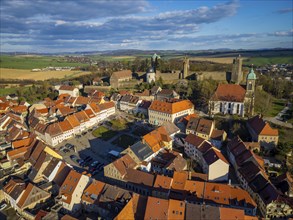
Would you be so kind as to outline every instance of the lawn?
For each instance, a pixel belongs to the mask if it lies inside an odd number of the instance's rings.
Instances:
[[[115,139],[112,143],[112,144],[116,145],[125,149],[130,146],[137,142],[138,140],[138,139],[128,135],[124,134],[122,134],[122,135]]]
[[[73,63],[67,62],[64,58],[55,56],[15,56],[3,55],[1,56],[0,57],[0,67],[2,68],[21,69],[25,69],[44,68],[50,66],[62,67],[69,66],[75,66],[73,67],[80,66],[86,66],[86,64],[80,63]]]
[[[101,126],[99,127],[92,132],[92,133],[95,137],[100,138],[106,141],[117,135],[117,132],[115,131],[110,130],[107,128],[103,126]]]
[[[271,106],[269,110],[265,113],[265,115],[273,117],[277,116],[279,112],[283,110],[285,106],[286,102],[285,100],[275,99],[274,99],[271,104]]]
[[[127,125],[127,121],[124,119],[114,119],[109,122],[112,124],[112,128],[115,130],[123,130],[127,128],[128,127]]]

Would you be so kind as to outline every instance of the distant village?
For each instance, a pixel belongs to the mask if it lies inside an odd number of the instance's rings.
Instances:
[[[103,78],[95,77],[91,86],[62,84],[52,85],[53,90],[59,93],[55,100],[48,97],[36,103],[21,102],[15,94],[0,97],[0,176],[2,185],[0,210],[11,208],[22,219],[60,219],[64,220],[73,219],[222,219],[288,219],[293,217],[293,177],[288,171],[279,175],[271,170],[286,166],[286,161],[279,161],[265,154],[277,148],[279,141],[279,130],[274,127],[260,115],[255,114],[255,92],[257,84],[257,76],[253,65],[247,74],[243,74],[241,55],[233,60],[233,69],[224,77],[228,81],[218,85],[207,104],[208,112],[199,111],[191,100],[182,97],[179,92],[155,84],[158,80],[156,65],[161,56],[154,54],[151,58],[150,66],[144,74],[137,76],[130,70],[113,71],[109,79],[109,85],[105,86]],[[217,124],[214,116],[218,116],[229,123],[236,117],[245,121],[248,136],[244,138],[224,129]],[[182,64],[182,69],[178,74],[178,79],[184,84],[192,74],[189,69],[189,59],[185,57]],[[257,71],[266,74],[271,71],[281,71],[285,69],[289,77],[292,66],[287,65],[263,67]],[[134,92],[127,89],[141,83],[147,83],[151,88]],[[49,67],[44,70],[67,70],[73,67]]]

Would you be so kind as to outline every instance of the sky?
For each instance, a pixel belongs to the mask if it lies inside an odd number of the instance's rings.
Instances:
[[[196,0],[185,1],[179,0],[109,0],[105,1],[99,0],[65,0],[61,1],[53,0],[0,0],[0,52],[60,53],[65,52],[99,51],[125,49],[162,50],[202,50],[227,48],[234,49],[287,48],[293,48],[293,5],[292,0],[235,0],[231,1],[209,0],[202,1]]]

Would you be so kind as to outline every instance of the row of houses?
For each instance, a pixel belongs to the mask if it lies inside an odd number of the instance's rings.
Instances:
[[[236,172],[237,177],[243,189],[247,191],[251,196],[257,204],[261,214],[267,218],[278,218],[290,216],[293,216],[293,199],[284,194],[275,187],[270,181],[265,171],[264,160],[260,157],[254,154],[242,140],[238,136],[228,143],[227,148],[229,159],[232,165]]]
[[[115,106],[113,102],[109,102],[98,105],[93,102],[85,107],[86,109],[66,116],[64,120],[55,122],[54,123],[46,124],[34,116],[31,116],[30,121],[30,125],[33,130],[38,137],[51,146],[55,146],[65,140],[73,137],[92,127],[111,115],[115,114]]]

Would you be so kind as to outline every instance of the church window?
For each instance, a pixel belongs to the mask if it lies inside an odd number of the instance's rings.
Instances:
[[[250,81],[248,85],[248,90],[252,90],[252,83]]]
[[[222,111],[223,105],[224,104],[220,103],[220,111]]]
[[[237,103],[237,113],[239,113],[240,107],[239,103],[238,105]]]

